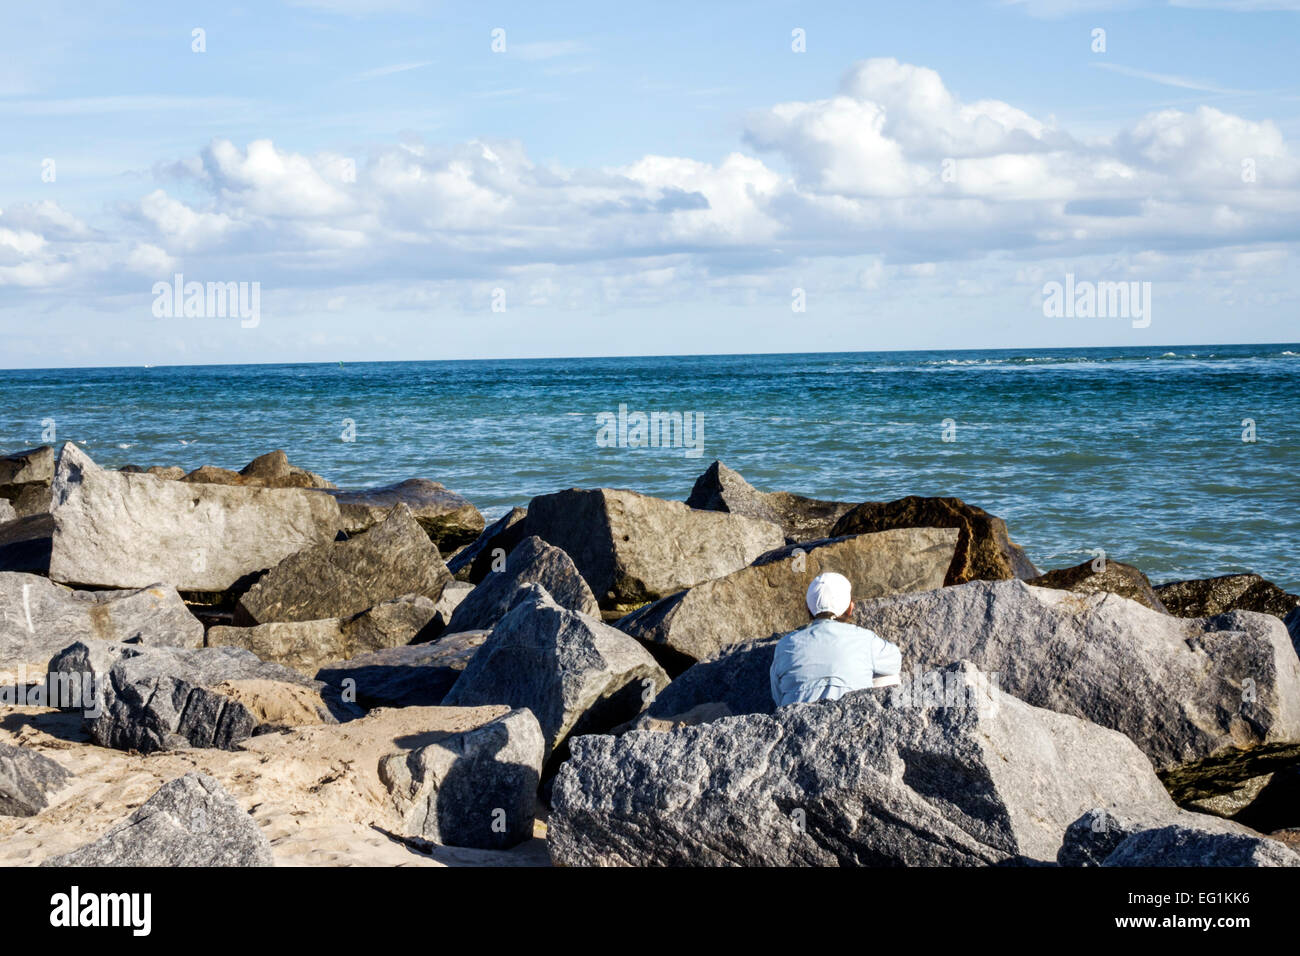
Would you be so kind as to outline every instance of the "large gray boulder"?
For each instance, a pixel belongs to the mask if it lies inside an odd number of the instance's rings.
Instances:
[[[1169,612],[1177,616],[1194,618],[1209,617],[1235,610],[1244,610],[1268,614],[1284,619],[1300,606],[1300,596],[1289,593],[1257,574],[1232,574],[1213,578],[1178,581],[1158,586],[1155,591]]]
[[[1052,570],[1026,581],[1030,586],[1050,588],[1084,594],[1113,593],[1128,598],[1156,611],[1167,613],[1166,609],[1153,589],[1147,576],[1134,566],[1107,559],[1099,559],[1085,562],[1069,568]]]
[[[68,784],[74,776],[61,765],[48,757],[27,748],[0,742],[0,816],[34,816],[48,805],[50,797]]]
[[[1000,691],[966,662],[934,675],[933,693],[914,687],[858,691],[836,701],[782,708],[772,715],[745,715],[675,730],[575,738],[554,783],[547,841],[554,863],[566,865],[936,865],[943,866],[1054,861],[1067,826],[1094,805],[1173,808],[1172,802],[1141,752],[1124,736],[1079,719],[1030,706]]]
[[[527,584],[537,584],[543,587],[558,605],[596,618],[600,617],[600,608],[589,586],[566,553],[535,536],[530,536],[522,541],[511,553],[503,571],[491,573],[461,601],[454,611],[446,629],[448,633],[470,630],[490,629],[507,613],[518,591]]]
[[[732,513],[765,520],[780,525],[788,543],[807,542],[831,536],[831,529],[842,516],[853,507],[853,503],[816,500],[788,492],[761,492],[739,474],[719,461],[714,461],[696,481],[686,504],[692,508]]]
[[[1244,826],[1208,815],[1163,807],[1131,807],[1121,810],[1093,807],[1067,828],[1057,858],[1058,865],[1072,867],[1099,867],[1131,836],[1170,827],[1185,833],[1196,833],[1204,837],[1230,837],[1229,843],[1239,845],[1243,837],[1248,842],[1257,840],[1260,835]]]
[[[490,572],[502,570],[507,556],[524,536],[523,522],[527,513],[526,509],[516,507],[492,523],[470,544],[464,547],[448,560],[448,568],[457,579],[474,584],[480,583]]]
[[[500,620],[442,702],[448,706],[506,705],[529,708],[536,716],[544,734],[548,755],[571,735],[606,730],[635,717],[669,681],[667,675],[635,640],[598,620],[558,605],[539,585],[530,584],[521,589],[511,610]]]
[[[467,631],[443,636],[434,642],[389,648],[327,664],[317,671],[315,678],[329,687],[333,695],[367,709],[385,707],[433,706],[442,704],[447,693],[489,635],[489,631]]]
[[[928,527],[957,529],[959,533],[954,560],[945,581],[946,585],[960,584],[974,580],[1025,579],[1037,577],[1039,573],[1020,547],[1012,542],[1004,520],[957,498],[910,496],[888,502],[867,502],[856,506],[835,523],[831,536],[870,533],[900,528]]]
[[[0,572],[0,669],[12,669],[21,666],[44,666],[53,654],[76,641],[88,638],[152,646],[199,647],[203,642],[203,624],[190,612],[175,589],[161,584],[128,591],[77,591],[37,575]]]
[[[282,666],[264,662],[245,649],[226,647],[186,649],[91,641],[74,643],[50,660],[48,684],[51,701],[67,709],[79,709],[92,740],[102,746],[144,753],[190,747],[230,749],[259,730],[263,719],[232,688],[242,682],[266,682],[317,692],[322,686]],[[331,722],[328,713],[317,713],[318,722]]]
[[[784,546],[784,536],[779,527],[771,522],[737,515],[689,508],[685,504],[641,495],[631,491],[604,489],[574,489],[533,498],[524,522],[525,534],[537,536],[568,553],[604,610],[620,615],[648,602],[743,568],[765,552]]]
[[[532,837],[538,786],[546,750],[542,732],[531,710],[517,709],[486,724],[448,736],[406,752],[388,755],[379,762],[379,778],[388,790],[402,819],[403,835],[424,838],[437,844],[488,849],[507,849]]]
[[[69,853],[46,860],[42,866],[147,867],[245,867],[274,865],[270,844],[255,822],[214,778],[199,772],[192,772],[166,783],[131,815],[95,841]]]
[[[819,574],[830,570],[844,575],[852,582],[854,601],[941,587],[953,557],[957,533],[954,529],[910,528],[872,534],[829,539],[785,547],[761,556],[752,565],[652,603],[619,620],[616,626],[645,644],[671,673],[679,673],[693,662],[710,658],[729,646],[781,635],[810,623],[804,595],[811,580]]]
[[[1217,763],[1230,758],[1243,778],[1261,773],[1252,764],[1300,750],[1300,663],[1279,620],[1245,611],[1197,621],[1175,618],[1113,594],[1088,595],[1031,587],[1019,581],[980,582],[870,601],[857,606],[853,621],[900,645],[905,668],[931,669],[963,658],[998,676],[1002,689],[1034,705],[1077,716],[1125,733],[1149,756],[1156,767],[1183,785],[1201,773],[1218,775]]]
[[[776,710],[770,687],[770,670],[778,637],[729,646],[715,657],[695,663],[678,675],[630,725],[629,729],[654,729],[669,725],[703,723],[725,716],[750,713],[769,714]]]
[[[246,576],[271,567],[300,549],[333,539],[339,527],[338,505],[326,495],[304,489],[273,489],[186,483],[102,469],[70,442],[63,447],[55,475],[52,504],[53,528],[49,575],[53,580],[76,585],[128,588],[146,587],[160,581],[182,590],[224,592]]]
[[[444,556],[449,556],[458,549],[474,541],[484,529],[484,519],[476,507],[464,497],[446,489],[441,483],[421,478],[413,478],[394,484],[361,490],[337,490],[329,492],[340,505],[344,529],[349,534],[359,533],[381,522],[399,503],[407,506],[417,521]]]
[[[54,475],[55,455],[49,445],[0,456],[0,500],[7,502],[6,508],[12,508],[13,512],[7,519],[0,515],[0,521],[48,512],[50,504],[50,490]]]
[[[236,623],[243,625],[350,617],[385,600],[409,594],[421,595],[436,602],[450,576],[437,550],[404,504],[398,504],[381,523],[349,540],[325,543],[303,549],[285,558],[242,595],[236,608]]]

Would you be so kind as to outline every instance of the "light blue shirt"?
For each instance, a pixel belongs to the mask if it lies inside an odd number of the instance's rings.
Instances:
[[[901,670],[901,653],[896,645],[881,638],[872,631],[829,618],[822,618],[782,637],[776,646],[770,673],[772,697],[778,707],[794,703],[837,699],[851,691],[872,687],[875,677],[899,675]]]

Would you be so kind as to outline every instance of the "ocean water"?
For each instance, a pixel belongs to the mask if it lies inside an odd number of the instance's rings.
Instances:
[[[0,451],[40,445],[52,419],[57,441],[76,440],[102,465],[211,464],[237,469],[262,452],[283,447],[291,460],[346,487],[430,477],[467,496],[490,518],[541,493],[571,487],[614,486],[682,500],[703,468],[718,457],[759,487],[839,500],[887,500],[909,494],[957,496],[1006,518],[1014,537],[1042,569],[1079,564],[1095,549],[1143,568],[1154,581],[1253,570],[1294,591],[1300,589],[1300,345],[870,353],[0,371]],[[700,454],[683,447],[601,447],[598,416],[622,405],[629,411],[693,413]],[[1254,421],[1255,442],[1242,441],[1246,419]],[[343,440],[351,420],[356,440]]]

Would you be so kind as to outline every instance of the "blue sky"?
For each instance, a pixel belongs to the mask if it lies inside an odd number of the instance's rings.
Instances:
[[[1300,73],[1300,2],[996,2],[653,5],[438,3],[421,0],[273,0],[247,5],[50,1],[5,7],[0,49],[0,367],[738,352],[1296,341],[1300,336]],[[1070,273],[1085,282],[1151,282],[1152,321],[1043,316],[1043,286]],[[258,284],[257,324],[222,315],[157,317],[155,286],[181,273],[186,281]]]

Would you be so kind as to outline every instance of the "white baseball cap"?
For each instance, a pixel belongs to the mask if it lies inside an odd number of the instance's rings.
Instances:
[[[807,589],[806,602],[809,612],[815,616],[826,611],[838,617],[846,612],[851,602],[851,582],[844,576],[834,572],[823,572],[815,577]]]

